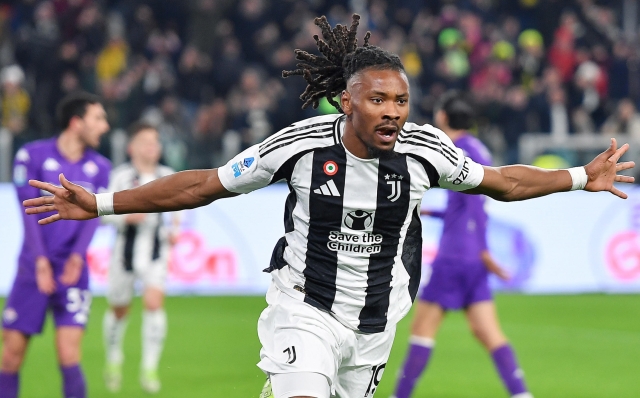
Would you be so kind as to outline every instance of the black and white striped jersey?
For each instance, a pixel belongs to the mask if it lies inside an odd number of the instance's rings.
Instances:
[[[112,254],[112,261],[119,263],[128,271],[132,271],[135,267],[144,267],[162,257],[166,257],[168,250],[168,231],[164,227],[162,214],[147,214],[143,222],[135,225],[125,223],[126,215],[115,215],[103,216],[104,222],[115,225],[118,232]],[[124,163],[111,171],[108,192],[114,192],[134,188],[152,181],[158,178],[173,174],[174,170],[166,166],[158,165],[154,173],[141,173],[130,163]]]
[[[330,313],[348,327],[369,333],[380,332],[398,322],[409,310],[416,293],[420,279],[422,242],[419,212],[423,194],[430,188],[441,187],[460,191],[478,186],[484,175],[482,167],[465,156],[443,132],[429,125],[419,126],[408,122],[399,134],[393,156],[388,158],[360,159],[348,152],[342,143],[345,115],[327,115],[303,120],[288,127],[238,155],[218,171],[221,182],[227,190],[237,193],[247,193],[283,179],[291,189],[285,205],[285,234],[276,245],[269,268],[275,284],[286,293]]]

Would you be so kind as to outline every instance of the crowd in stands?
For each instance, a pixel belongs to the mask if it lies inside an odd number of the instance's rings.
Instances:
[[[360,44],[366,29],[372,32],[371,42],[401,56],[411,83],[411,121],[430,123],[433,104],[444,90],[454,88],[471,91],[479,107],[478,134],[493,150],[499,163],[518,162],[518,138],[525,132],[544,132],[560,138],[570,134],[619,134],[640,137],[640,52],[638,36],[625,34],[622,28],[623,1],[583,0],[369,0],[63,0],[19,0],[0,5],[0,38],[1,124],[13,134],[15,148],[28,141],[57,134],[54,115],[55,103],[66,94],[80,88],[103,96],[113,131],[124,128],[141,118],[158,126],[164,146],[164,162],[177,169],[216,167],[232,155],[297,120],[333,110],[328,102],[315,109],[302,110],[299,96],[307,85],[300,77],[281,79],[282,70],[295,68],[294,49],[318,52],[312,36],[320,32],[313,22],[314,17],[325,14],[331,23],[351,24],[351,12],[361,13]],[[100,150],[109,156],[110,147],[107,142]]]

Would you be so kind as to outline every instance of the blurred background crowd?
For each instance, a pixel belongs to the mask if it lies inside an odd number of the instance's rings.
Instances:
[[[411,83],[411,122],[430,123],[434,101],[448,88],[470,90],[479,106],[478,136],[493,150],[497,164],[518,162],[518,141],[524,132],[541,132],[559,140],[575,135],[625,135],[632,139],[640,138],[640,45],[638,29],[638,6],[636,1],[554,0],[368,0],[21,0],[0,4],[0,115],[2,127],[11,134],[13,151],[28,141],[58,134],[53,111],[59,98],[80,88],[103,96],[112,128],[100,150],[118,163],[122,158],[113,143],[132,122],[142,119],[158,126],[164,146],[164,162],[176,169],[216,167],[241,150],[297,120],[333,110],[327,102],[317,110],[302,110],[299,96],[306,85],[301,77],[281,79],[281,70],[295,68],[294,48],[317,52],[312,35],[320,32],[313,24],[314,17],[325,14],[331,23],[350,24],[352,11],[361,14],[360,43],[366,29],[372,32],[371,42],[401,56]]]

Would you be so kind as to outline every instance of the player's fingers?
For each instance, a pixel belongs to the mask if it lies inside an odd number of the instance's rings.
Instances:
[[[60,173],[59,176],[59,180],[62,186],[66,189],[70,191],[74,191],[76,187],[76,185],[67,180],[63,173]]]
[[[29,180],[29,185],[38,189],[46,191],[54,195],[55,195],[61,191],[61,188],[58,187],[52,184],[44,182],[37,180]]]
[[[623,162],[617,163],[616,167],[616,171],[620,171],[630,169],[635,167],[635,162],[633,161],[626,161],[628,162]]]
[[[37,214],[45,213],[55,211],[56,209],[53,204],[47,204],[42,206],[26,208],[25,213],[30,215]]]
[[[618,163],[616,162],[627,152],[629,148],[629,144],[625,144],[618,149],[615,152],[609,159],[610,161]]]
[[[613,194],[623,199],[627,199],[628,195],[614,187],[612,187],[610,191]]]
[[[610,145],[604,153],[605,154],[608,156],[610,156],[614,154],[617,148],[617,142],[615,138],[611,138],[610,143]]]
[[[61,219],[60,215],[57,213],[53,215],[45,218],[38,221],[38,224],[42,225],[46,225],[52,223]]]
[[[615,180],[614,178],[615,182],[633,183],[635,180],[635,178],[631,176],[617,175],[616,174]]]
[[[23,206],[26,207],[49,205],[54,203],[54,197],[52,196],[45,196],[41,197],[30,199],[23,201]]]

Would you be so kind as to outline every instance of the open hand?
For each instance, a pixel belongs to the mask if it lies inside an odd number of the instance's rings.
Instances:
[[[605,151],[594,158],[585,168],[588,178],[587,184],[584,189],[591,192],[608,191],[621,198],[626,199],[628,195],[614,187],[614,182],[634,183],[634,177],[621,175],[616,173],[633,168],[636,164],[632,161],[617,163],[623,154],[629,149],[629,145],[625,144],[617,149],[617,143],[615,138],[612,138],[610,147]]]
[[[56,288],[56,284],[53,275],[53,271],[49,259],[43,256],[38,256],[36,260],[36,283],[39,291],[44,294],[49,295],[55,292]]]
[[[64,265],[63,272],[60,278],[60,282],[66,285],[72,285],[76,284],[79,279],[81,275],[83,264],[84,266],[84,261],[81,255],[77,253],[72,253],[67,260]]]
[[[26,214],[38,214],[47,212],[56,211],[57,213],[38,221],[42,225],[49,224],[61,219],[76,220],[84,220],[94,218],[98,216],[95,196],[79,185],[71,183],[65,178],[63,174],[59,174],[59,178],[62,188],[55,185],[37,180],[29,180],[29,184],[34,187],[49,192],[53,196],[44,196],[37,198],[25,200],[22,206],[27,207]]]

